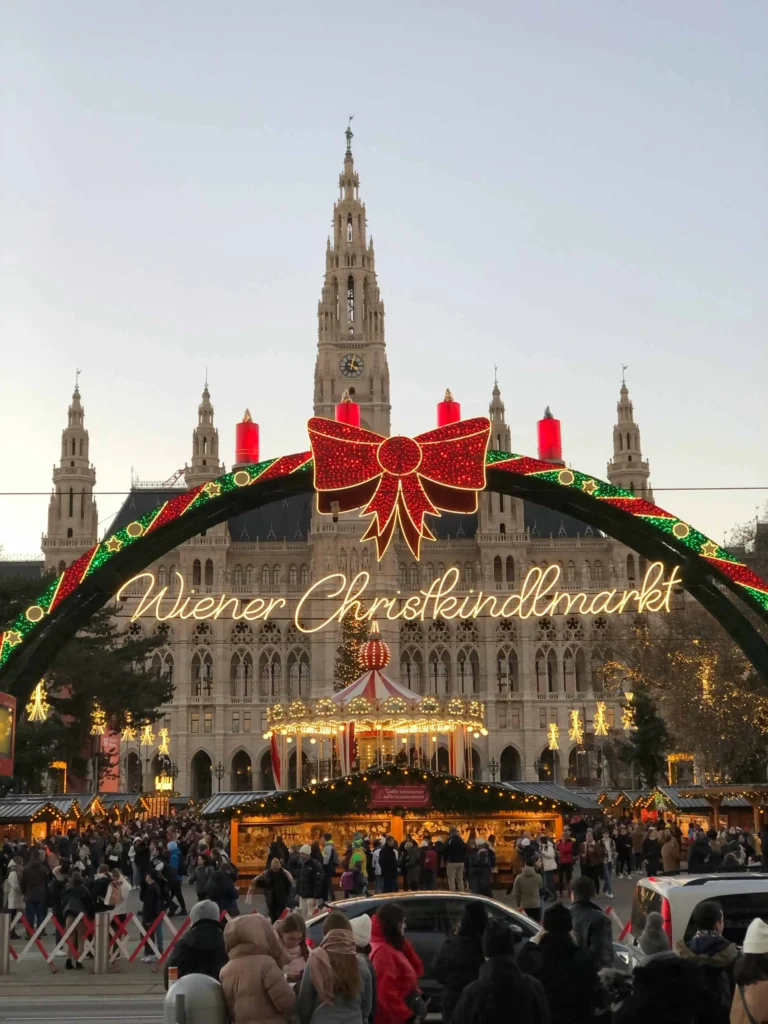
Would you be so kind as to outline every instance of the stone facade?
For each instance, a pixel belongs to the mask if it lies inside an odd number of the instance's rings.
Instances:
[[[437,541],[424,544],[419,564],[397,540],[377,566],[372,543],[359,543],[367,522],[352,512],[335,522],[314,512],[311,496],[289,498],[240,516],[182,544],[151,567],[159,586],[179,587],[179,573],[188,592],[248,597],[280,595],[287,605],[268,622],[130,620],[145,585],[133,584],[117,614],[129,630],[164,630],[167,643],[153,658],[158,669],[172,675],[176,693],[166,716],[179,792],[199,797],[217,789],[216,766],[221,766],[221,789],[256,789],[270,785],[269,741],[264,738],[267,706],[279,698],[329,695],[332,691],[337,627],[307,636],[291,625],[297,600],[311,583],[330,572],[371,571],[368,596],[414,592],[451,567],[459,569],[458,591],[514,592],[532,566],[561,566],[560,590],[591,592],[640,582],[644,563],[625,547],[573,518],[504,495],[483,493],[475,516],[446,515],[431,522]],[[392,648],[391,673],[417,693],[475,694],[487,704],[488,736],[474,740],[475,777],[556,781],[593,774],[599,758],[591,735],[597,700],[602,698],[601,666],[610,656],[610,624],[604,616],[556,616],[552,618],[381,623],[383,637]],[[345,388],[361,406],[362,424],[385,435],[390,433],[390,384],[385,341],[385,318],[349,134],[318,309],[318,331],[313,413],[331,418]],[[43,545],[46,568],[67,565],[96,541],[95,471],[90,464],[79,393],[76,389],[69,411]],[[651,499],[649,463],[642,458],[639,432],[626,386],[622,382],[608,478]],[[186,485],[197,485],[223,472],[207,381],[199,409]],[[168,498],[167,489],[135,483],[109,533]],[[499,385],[494,383],[489,408],[492,447],[513,450]],[[122,744],[122,785],[139,787],[140,771],[154,752]],[[568,735],[570,709],[579,709],[588,727],[587,753],[578,755]],[[621,703],[607,697],[607,725],[621,727]],[[322,771],[305,740],[306,778]],[[559,725],[559,752],[548,751],[549,724]]]

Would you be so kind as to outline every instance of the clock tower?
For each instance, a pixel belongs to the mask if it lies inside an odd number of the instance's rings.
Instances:
[[[339,178],[339,196],[333,210],[333,236],[327,240],[325,277],[318,309],[318,349],[315,372],[314,414],[333,419],[336,405],[346,389],[361,408],[361,425],[384,435],[390,435],[390,382],[386,356],[384,312],[376,277],[373,241],[367,239],[366,209],[359,197],[359,177],[355,170],[351,146],[353,134],[349,126],[346,131],[347,144],[343,170]]]

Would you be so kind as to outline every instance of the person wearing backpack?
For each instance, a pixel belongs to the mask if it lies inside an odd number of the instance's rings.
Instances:
[[[424,839],[421,844],[421,871],[419,881],[419,887],[423,890],[431,890],[435,888],[436,877],[438,864],[437,852],[429,839]]]

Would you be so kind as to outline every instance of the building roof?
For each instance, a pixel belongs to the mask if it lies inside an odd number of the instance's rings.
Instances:
[[[214,794],[204,805],[199,813],[203,816],[211,816],[249,802],[273,796],[275,791],[264,791],[228,792]]]
[[[555,783],[547,782],[509,782],[501,784],[506,788],[527,795],[536,796],[567,804],[577,810],[601,811],[602,809],[593,791],[567,788]]]
[[[681,787],[667,786],[658,785],[655,790],[663,795],[674,808],[680,810],[707,811],[711,810],[711,806],[703,795],[694,797],[680,797]]]
[[[42,812],[48,810],[53,818],[61,812],[53,805],[53,801],[45,796],[23,795],[10,795],[0,799],[0,821],[21,823],[30,821]]]

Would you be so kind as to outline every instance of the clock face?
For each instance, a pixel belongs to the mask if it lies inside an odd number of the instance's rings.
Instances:
[[[363,358],[357,354],[348,354],[342,357],[340,364],[340,371],[343,376],[349,378],[354,378],[358,377],[362,374],[364,367]]]

